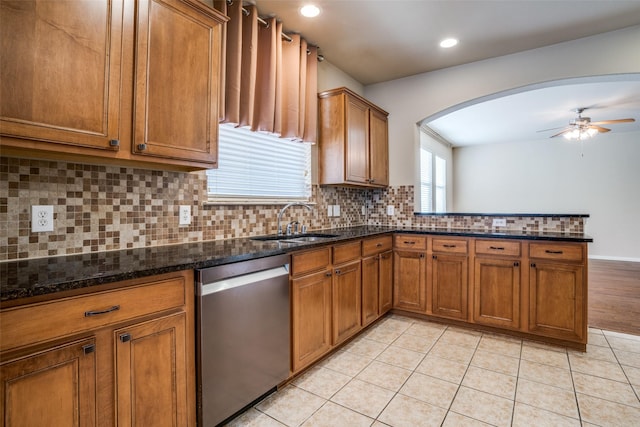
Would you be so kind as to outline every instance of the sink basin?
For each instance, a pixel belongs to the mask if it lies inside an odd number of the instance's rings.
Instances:
[[[315,233],[305,233],[307,234],[291,235],[273,235],[252,237],[251,240],[264,241],[278,241],[300,243],[321,241],[325,239],[333,238],[338,236],[337,234]]]

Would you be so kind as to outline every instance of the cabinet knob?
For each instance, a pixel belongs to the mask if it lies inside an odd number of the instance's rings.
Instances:
[[[374,180],[373,178],[368,181],[371,183],[375,183],[375,178]]]
[[[131,336],[129,333],[125,333],[120,335],[119,338],[122,343],[125,343],[130,341],[132,337]]]
[[[340,275],[341,273],[342,272],[338,269],[336,269],[335,272],[336,275]]]
[[[437,255],[432,255],[432,259],[437,260]]]
[[[329,271],[325,273],[326,278],[327,277],[331,277],[332,276],[332,272]]]
[[[536,268],[536,264],[535,263],[531,263],[530,266],[530,267],[535,268]]]
[[[425,254],[421,253],[419,254],[419,258],[425,258]]]
[[[88,344],[82,346],[83,354],[85,354],[85,355],[93,353],[95,350],[95,344]]]
[[[112,147],[119,147],[120,142],[119,141],[118,139],[113,139],[109,140],[109,146]]]
[[[519,262],[514,262],[513,266],[514,264],[514,267],[518,267],[519,266]]]
[[[145,151],[147,148],[147,144],[138,144],[137,147],[138,150],[141,151]]]

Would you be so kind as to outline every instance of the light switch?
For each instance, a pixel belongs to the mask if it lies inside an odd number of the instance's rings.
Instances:
[[[502,227],[506,226],[506,219],[502,218],[503,219],[495,218],[494,218],[492,222],[493,227],[498,227],[502,226]]]
[[[180,205],[179,210],[179,225],[190,225],[191,223],[191,206],[189,205]]]
[[[339,217],[340,215],[340,205],[333,205],[333,212],[334,216]]]
[[[394,215],[394,210],[395,210],[393,205],[388,205],[387,208],[387,215],[392,216],[390,215]]]
[[[333,205],[328,205],[327,208],[327,213],[328,217],[332,217],[333,215]]]

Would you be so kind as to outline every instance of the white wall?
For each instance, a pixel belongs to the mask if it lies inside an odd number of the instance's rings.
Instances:
[[[549,213],[588,213],[585,232],[595,239],[589,248],[590,256],[640,261],[640,142],[637,133],[611,133],[598,136],[581,144],[560,139],[455,148],[453,152],[454,164],[454,206],[457,211],[470,212]]]
[[[537,83],[575,77],[640,72],[640,25],[624,29],[555,45],[377,84],[365,87],[364,96],[389,112],[390,182],[392,186],[413,185],[415,180],[415,158],[419,135],[416,124],[423,119],[453,106],[484,96]],[[532,213],[543,211],[588,213],[592,216],[587,222],[587,233],[592,235],[595,241],[590,247],[590,255],[640,260],[640,211],[637,200],[640,189],[639,165],[640,157],[636,143],[618,141],[613,151],[601,147],[606,153],[593,154],[589,158],[586,146],[583,164],[600,156],[607,160],[598,166],[602,180],[590,180],[600,188],[610,183],[599,201],[593,198],[592,189],[577,177],[588,175],[585,171],[567,177],[568,182],[562,191],[576,193],[571,199],[553,197],[542,191],[536,174],[526,169],[519,171],[518,180],[512,180],[513,185],[530,191],[529,198],[517,207]],[[534,156],[554,165],[556,176],[568,155],[566,146],[552,148],[533,144],[503,146],[504,154],[500,154],[507,164],[508,151],[517,159]],[[463,175],[464,167],[455,162],[465,154],[461,151],[456,157],[454,149],[454,192],[458,186],[467,187],[474,184],[455,181],[468,179],[469,175]],[[487,147],[484,153],[481,148],[473,154],[485,158],[497,148]],[[489,203],[484,210],[492,212],[499,210],[499,206]],[[455,204],[458,197],[454,194],[454,204],[456,211],[465,210]],[[498,205],[504,201],[504,197],[494,200]]]
[[[387,82],[366,86],[364,92],[365,97],[389,112],[390,170],[390,185],[413,185],[415,172],[413,155],[418,136],[415,124],[423,119],[452,106],[487,95],[536,83],[566,78],[610,74],[640,72],[640,25],[625,29],[510,55],[422,74]]]

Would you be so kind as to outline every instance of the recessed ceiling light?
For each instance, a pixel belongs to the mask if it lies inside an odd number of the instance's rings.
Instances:
[[[303,16],[308,17],[315,17],[319,15],[320,11],[320,9],[316,6],[312,4],[307,4],[300,9],[300,12]]]
[[[458,44],[458,40],[454,38],[449,38],[442,40],[440,43],[440,47],[444,48],[448,48],[456,46]]]

